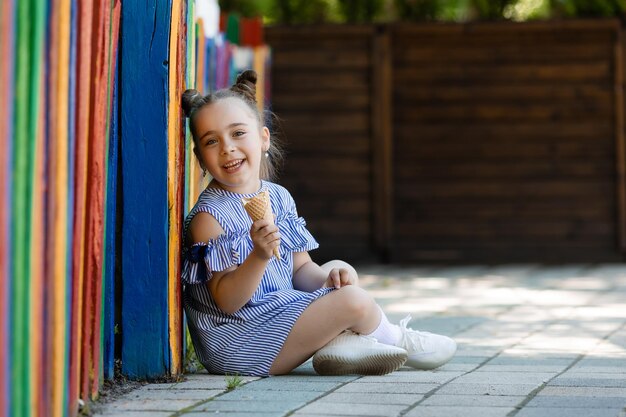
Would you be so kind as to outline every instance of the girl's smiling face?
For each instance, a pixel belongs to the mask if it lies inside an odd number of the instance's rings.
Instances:
[[[260,127],[259,122],[246,103],[240,99],[231,97],[222,99],[198,109],[194,117],[194,129],[197,134],[196,146],[194,150],[202,165],[220,185],[224,190],[244,194],[257,192],[260,186],[260,167],[262,155],[269,149],[270,136],[267,127]]]

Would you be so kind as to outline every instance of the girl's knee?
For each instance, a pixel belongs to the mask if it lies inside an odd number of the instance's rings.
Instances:
[[[366,291],[359,287],[352,285],[345,286],[337,290],[337,294],[341,299],[339,305],[346,311],[343,313],[358,320],[370,314],[375,304],[374,300]]]

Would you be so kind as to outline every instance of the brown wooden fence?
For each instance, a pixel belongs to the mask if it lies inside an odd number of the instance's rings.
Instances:
[[[623,43],[620,22],[613,20],[576,21],[561,22],[299,27],[268,27],[267,39],[273,50],[272,97],[275,112],[282,117],[289,153],[281,182],[292,191],[300,212],[320,242],[319,259],[340,258],[356,260],[491,262],[538,261],[596,261],[621,260],[626,241],[624,208]]]

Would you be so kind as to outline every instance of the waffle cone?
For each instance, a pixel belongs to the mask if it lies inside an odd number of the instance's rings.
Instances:
[[[274,218],[271,207],[269,191],[267,190],[263,190],[253,198],[242,198],[242,201],[244,208],[252,220],[253,222],[262,219],[270,220],[274,224]],[[275,247],[273,253],[276,258],[280,259],[279,247]]]

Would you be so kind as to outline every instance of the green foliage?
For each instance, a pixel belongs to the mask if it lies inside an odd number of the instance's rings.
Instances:
[[[194,373],[201,369],[202,365],[197,358],[191,337],[188,329],[186,327],[186,350],[185,355],[183,361],[183,369],[184,373]]]
[[[396,9],[397,15],[400,20],[423,21],[436,20],[443,9],[443,3],[439,0],[395,0],[394,4]]]
[[[368,23],[373,22],[376,17],[380,14],[384,4],[383,0],[337,0],[339,12],[346,22],[353,23]]]
[[[519,0],[472,0],[471,4],[477,15],[478,19],[491,20],[496,20],[505,19],[505,10],[509,7],[513,6]]]
[[[550,8],[554,16],[573,17],[605,17],[620,16],[626,9],[626,0],[550,0]]]
[[[265,11],[261,7],[263,3],[255,0],[219,0],[218,3],[219,3],[220,11],[226,13],[236,13],[244,17],[254,17],[262,15]]]
[[[245,17],[249,17],[262,15],[266,24],[311,24],[328,22],[367,23],[378,21],[406,20],[411,21],[466,21],[474,19],[487,20],[509,19],[519,21],[541,18],[558,17],[601,17],[622,16],[626,11],[626,0],[218,0],[222,12],[233,12]]]
[[[322,23],[329,20],[330,10],[329,2],[325,0],[275,0],[273,9],[274,21],[278,23],[291,24],[301,24]]]
[[[236,388],[242,384],[243,380],[243,378],[237,374],[231,375],[226,374],[228,375],[225,375],[226,386],[227,390],[232,390]]]

